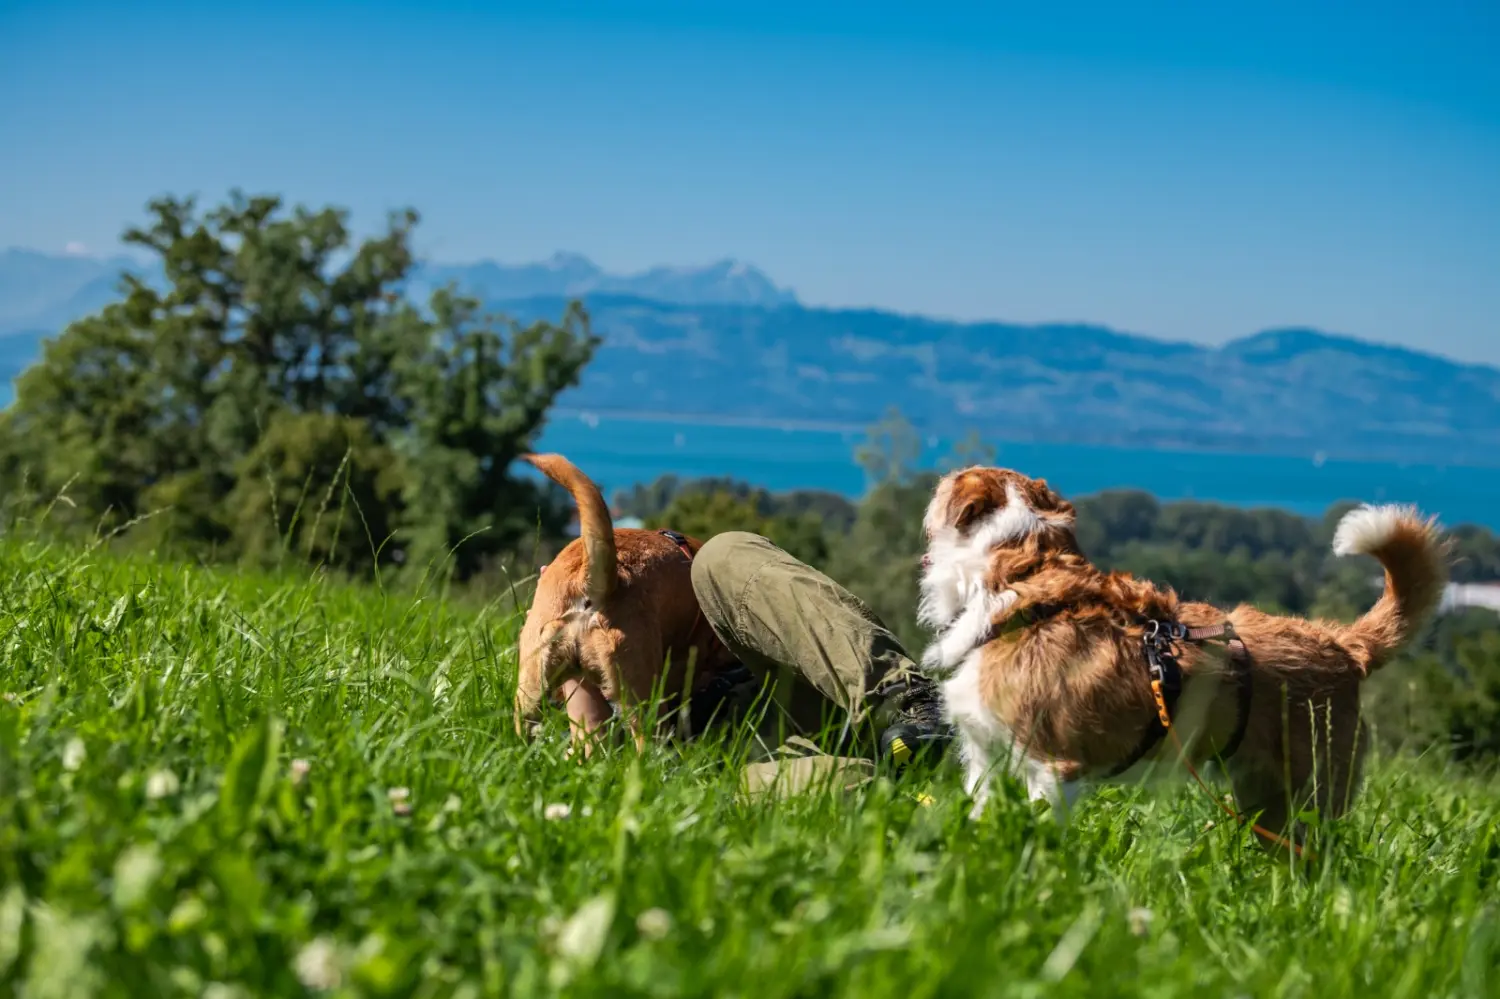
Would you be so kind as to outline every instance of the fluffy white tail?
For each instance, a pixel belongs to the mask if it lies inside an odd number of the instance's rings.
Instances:
[[[1363,506],[1347,513],[1337,526],[1332,549],[1338,556],[1370,555],[1380,562],[1385,572],[1385,591],[1371,610],[1347,628],[1343,638],[1367,674],[1379,668],[1417,631],[1438,608],[1447,580],[1446,549],[1434,520],[1423,516],[1412,506]]]

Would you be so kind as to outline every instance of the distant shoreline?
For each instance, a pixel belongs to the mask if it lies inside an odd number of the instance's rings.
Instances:
[[[1283,508],[1311,518],[1322,516],[1333,504],[1347,501],[1413,503],[1449,524],[1476,523],[1500,529],[1500,468],[1330,459],[1320,463],[1307,455],[1297,456],[1071,445],[1059,442],[994,441],[1000,461],[1046,479],[1066,495],[1081,496],[1122,489],[1148,492],[1164,502],[1191,500],[1248,508]],[[869,492],[868,478],[853,457],[860,435],[843,432],[848,426],[833,421],[695,417],[571,407],[549,421],[536,447],[566,454],[610,492],[652,482],[669,475],[679,479],[730,478],[758,485],[773,493],[806,490],[832,492],[855,500]],[[936,469],[946,443],[927,438],[914,468]]]
[[[867,433],[870,427],[864,424],[798,419],[789,419],[762,417],[742,417],[714,414],[688,414],[664,411],[625,410],[598,408],[555,407],[548,420],[562,417],[587,422],[589,417],[632,422],[655,423],[679,423],[695,426],[726,427],[739,427],[797,432],[820,432],[834,434]]]
[[[1093,449],[1147,453],[1176,453],[1207,456],[1288,459],[1307,462],[1317,467],[1330,464],[1409,467],[1493,469],[1500,468],[1500,462],[1453,461],[1378,454],[1329,453],[1318,449],[1300,451],[1273,448],[1213,447],[1179,441],[1167,436],[1150,442],[1045,437],[1003,436],[981,433],[982,440],[1002,448],[1007,445]],[[549,424],[565,418],[587,424],[605,420],[636,423],[771,430],[788,432],[867,436],[874,424],[802,419],[568,406],[558,406],[548,415]],[[962,437],[928,432],[915,427],[925,449],[933,447],[935,441],[952,444]]]

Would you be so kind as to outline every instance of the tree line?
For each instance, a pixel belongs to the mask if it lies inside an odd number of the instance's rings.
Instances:
[[[53,529],[128,533],[143,543],[217,557],[268,561],[294,556],[357,571],[379,564],[448,562],[461,578],[511,551],[530,533],[556,535],[568,513],[549,493],[511,474],[512,461],[534,440],[557,394],[575,383],[598,343],[583,309],[575,305],[555,322],[518,323],[483,312],[478,302],[445,287],[419,305],[403,294],[415,260],[411,242],[416,212],[394,212],[382,234],[356,242],[343,210],[289,208],[277,197],[235,195],[206,213],[190,198],[151,201],[147,224],[127,230],[123,241],[154,256],[166,278],[165,289],[124,274],[117,301],[46,342],[41,360],[18,378],[14,402],[0,417],[0,497],[14,518],[44,510]]]
[[[123,240],[156,258],[165,286],[122,275],[119,300],[46,341],[41,359],[17,379],[14,402],[0,417],[0,523],[122,539],[126,543],[198,558],[267,563],[295,559],[355,573],[439,566],[460,581],[474,581],[492,567],[561,544],[572,509],[558,491],[513,474],[514,458],[532,446],[557,395],[576,383],[599,342],[580,304],[553,320],[519,325],[449,287],[417,304],[407,294],[416,212],[394,212],[380,234],[357,241],[342,210],[289,207],[279,197],[236,194],[205,212],[190,198],[151,201],[146,224],[126,230]],[[616,495],[617,512],[704,538],[729,529],[759,532],[853,588],[915,651],[925,639],[914,617],[922,514],[939,471],[919,469],[920,438],[894,411],[874,428],[857,455],[871,486],[859,502],[816,490],[774,495],[747,482],[664,478]],[[1378,571],[1370,561],[1333,559],[1328,548],[1342,505],[1318,519],[1196,502],[1163,503],[1142,492],[1120,491],[1076,498],[1081,546],[1097,563],[1157,580],[1193,599],[1348,619],[1374,600]],[[1500,755],[1500,643],[1492,613],[1450,615],[1401,663],[1375,677],[1373,710],[1387,731],[1412,731],[1461,755]],[[1500,581],[1500,539],[1482,527],[1453,530],[1456,581]],[[995,454],[973,435],[955,447],[948,465],[992,462]]]

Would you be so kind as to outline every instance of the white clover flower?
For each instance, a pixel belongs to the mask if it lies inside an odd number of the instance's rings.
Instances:
[[[636,927],[641,936],[650,940],[659,940],[667,936],[672,927],[672,918],[666,910],[658,907],[645,910],[637,916]]]
[[[118,857],[114,869],[113,899],[116,905],[126,910],[135,908],[145,900],[161,872],[163,867],[156,844],[139,844],[127,847]]]
[[[314,990],[330,990],[338,987],[342,979],[341,959],[336,946],[328,937],[319,937],[305,945],[297,955],[294,962],[294,971],[299,981],[304,987]]]
[[[1142,938],[1148,934],[1155,914],[1148,908],[1136,907],[1129,910],[1126,917],[1132,934]]]
[[[247,999],[249,993],[242,987],[236,984],[229,984],[217,982],[210,982],[204,988],[201,999]]]
[[[565,803],[553,803],[545,806],[543,813],[544,819],[551,821],[565,820],[571,816],[571,806]]]
[[[145,790],[146,797],[150,800],[157,800],[174,795],[180,790],[180,781],[176,774],[169,769],[153,771],[146,779]]]
[[[65,746],[62,757],[62,766],[66,770],[71,772],[79,770],[87,756],[87,750],[81,739],[74,737]]]
[[[395,787],[388,790],[388,798],[391,804],[393,813],[399,817],[406,817],[412,814],[412,805],[410,801],[410,789],[405,787]]]
[[[294,785],[300,784],[307,776],[311,769],[311,765],[309,761],[305,759],[297,758],[291,761],[289,767],[289,772]]]

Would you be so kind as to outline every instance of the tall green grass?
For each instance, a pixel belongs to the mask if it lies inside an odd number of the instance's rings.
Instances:
[[[750,802],[737,795],[736,769],[715,746],[609,752],[584,767],[563,758],[560,724],[528,746],[510,732],[514,612],[304,576],[245,575],[87,553],[0,540],[0,985],[9,995],[58,996],[376,995],[1111,996],[1477,996],[1500,993],[1500,783],[1408,757],[1377,761],[1353,816],[1325,830],[1317,860],[1303,870],[1270,859],[1193,787],[1160,797],[1113,789],[1087,801],[1064,831],[1008,791],[974,824],[952,769],[847,795]]]

